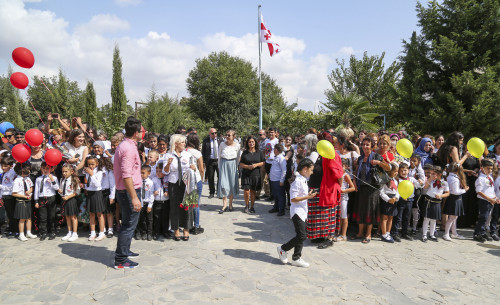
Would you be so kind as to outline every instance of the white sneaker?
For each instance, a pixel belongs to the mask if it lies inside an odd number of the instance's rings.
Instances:
[[[452,234],[451,237],[455,239],[464,240],[467,238],[462,235],[458,234],[456,235]]]
[[[310,266],[309,263],[305,262],[302,258],[297,259],[299,260],[292,260],[291,264],[294,266],[302,267],[307,268]]]
[[[37,238],[37,236],[33,234],[30,232],[26,234],[26,237],[33,239]]]
[[[88,239],[90,241],[94,241],[96,239],[96,235],[90,235]]]
[[[20,234],[18,238],[20,241],[27,241],[28,239],[23,233],[22,235]]]
[[[67,235],[66,235],[60,239],[63,241],[65,241],[69,240],[69,239],[72,235],[72,234],[68,232]]]
[[[105,235],[103,234],[99,234],[95,239],[95,241],[100,241],[104,239],[105,237]]]
[[[452,241],[452,240],[449,235],[446,234],[445,236],[444,234],[442,238],[447,241]]]
[[[279,247],[278,245],[277,250],[279,257],[280,261],[284,264],[287,264],[288,262],[287,256],[287,252],[283,250],[282,249],[280,245]]]
[[[78,238],[78,233],[77,235],[74,231],[73,233],[69,239],[66,241],[71,242],[76,241]]]

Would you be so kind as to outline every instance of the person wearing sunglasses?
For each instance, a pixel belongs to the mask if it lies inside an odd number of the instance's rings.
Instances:
[[[218,158],[220,178],[218,184],[218,197],[223,199],[223,206],[219,213],[221,214],[228,211],[233,211],[233,198],[239,194],[239,187],[238,166],[241,152],[240,149],[240,144],[235,141],[235,131],[231,129],[226,132],[226,141],[222,143],[219,148]],[[227,205],[227,200],[229,197],[229,208]]]
[[[17,145],[15,137],[16,129],[14,128],[10,128],[6,130],[5,133],[4,137],[7,139],[8,143],[9,150],[11,150],[16,143]]]
[[[217,136],[217,130],[214,128],[210,128],[208,136],[203,140],[202,145],[202,154],[206,175],[208,179],[209,189],[209,199],[214,197],[216,189],[215,186],[215,174],[217,174],[217,178],[219,181],[218,156],[219,146],[223,140]]]

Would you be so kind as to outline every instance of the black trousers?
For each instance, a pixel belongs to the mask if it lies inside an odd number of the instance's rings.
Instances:
[[[3,199],[4,205],[8,219],[9,224],[8,225],[7,232],[19,233],[18,232],[18,224],[19,220],[14,218],[14,213],[15,209],[16,201],[15,197],[9,195],[5,195],[2,199]]]
[[[180,207],[184,197],[186,186],[183,182],[179,183],[168,183],[168,190],[170,201],[170,225],[172,230],[177,230],[180,226],[184,229],[191,229],[188,219],[189,219],[189,212]]]
[[[219,181],[219,177],[218,160],[216,159],[210,159],[206,165],[207,169],[206,168],[207,172],[209,187],[209,192],[212,196],[216,193],[215,180],[215,173],[217,173],[217,178]],[[217,181],[217,185],[218,187],[218,183]]]
[[[167,206],[168,201],[157,201],[155,200],[153,204],[152,214],[153,224],[153,232],[158,235],[168,230],[168,216],[167,219],[166,224],[166,228],[164,231],[165,224],[163,216],[163,211],[164,207],[169,208],[168,204]]]
[[[161,220],[161,226],[160,226],[163,234],[169,234],[170,224],[170,200],[166,200],[162,205]]]
[[[400,198],[397,204],[398,215],[394,217],[393,221],[393,225],[391,230],[393,235],[401,233],[403,235],[408,235],[408,227],[413,205],[414,198],[407,200]]]
[[[474,235],[482,235],[486,234],[486,222],[488,218],[490,212],[493,207],[493,205],[489,202],[483,199],[478,198],[477,201],[479,211],[478,214],[478,219],[477,224],[474,231]]]
[[[152,211],[148,213],[147,211],[148,207],[148,203],[144,203],[143,207],[141,209],[138,226],[137,225],[138,231],[142,234],[152,234],[153,226],[153,209]]]
[[[270,181],[269,176],[272,165],[273,164],[265,163],[265,168],[267,175],[269,185],[270,185]],[[273,188],[269,187],[269,196],[272,197],[273,197],[273,194],[272,189]]]
[[[38,201],[39,206],[38,210],[39,218],[39,225],[40,231],[39,229],[40,234],[55,233],[55,222],[56,208],[55,195],[50,197],[40,197]]]
[[[492,211],[490,225],[490,234],[497,234],[498,220],[500,216],[500,204],[496,204],[492,207]]]
[[[306,223],[296,214],[292,217],[292,221],[294,225],[296,236],[286,243],[281,246],[282,250],[288,251],[294,248],[294,252],[292,258],[293,260],[297,260],[301,257],[301,253],[303,248],[303,244],[307,237],[306,234]]]

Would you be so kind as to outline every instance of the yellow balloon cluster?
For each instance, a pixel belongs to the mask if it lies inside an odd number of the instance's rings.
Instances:
[[[406,200],[407,199],[414,193],[414,187],[413,183],[407,180],[403,180],[405,181],[401,181],[398,186],[398,192],[402,198]]]
[[[335,150],[332,143],[326,140],[322,140],[318,142],[317,147],[317,152],[324,158],[330,159],[334,159],[335,157]]]
[[[396,149],[399,154],[405,158],[409,158],[412,156],[413,152],[413,146],[411,142],[408,139],[404,138],[397,142]]]
[[[467,148],[471,155],[475,157],[476,158],[480,158],[484,153],[486,145],[485,144],[480,138],[474,137],[469,140],[467,144]]]

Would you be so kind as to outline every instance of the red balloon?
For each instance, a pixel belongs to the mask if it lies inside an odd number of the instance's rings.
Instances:
[[[12,57],[15,63],[21,67],[30,69],[34,64],[35,59],[34,58],[33,53],[29,50],[23,47],[17,47],[12,53]]]
[[[62,158],[62,154],[59,150],[55,149],[51,149],[47,150],[44,156],[45,162],[50,166],[55,166],[59,164],[61,162]]]
[[[19,89],[24,89],[28,86],[29,82],[29,80],[27,76],[24,73],[20,72],[16,72],[11,75],[10,80],[11,84],[15,87]]]
[[[41,131],[37,129],[31,129],[27,131],[25,135],[25,139],[28,144],[32,146],[38,146],[42,144],[43,140],[43,135]]]
[[[22,163],[26,162],[30,157],[31,155],[31,150],[28,145],[24,144],[18,144],[14,146],[11,152],[14,159],[19,162]]]
[[[144,139],[146,131],[144,127],[141,125],[142,137],[142,139]]]

